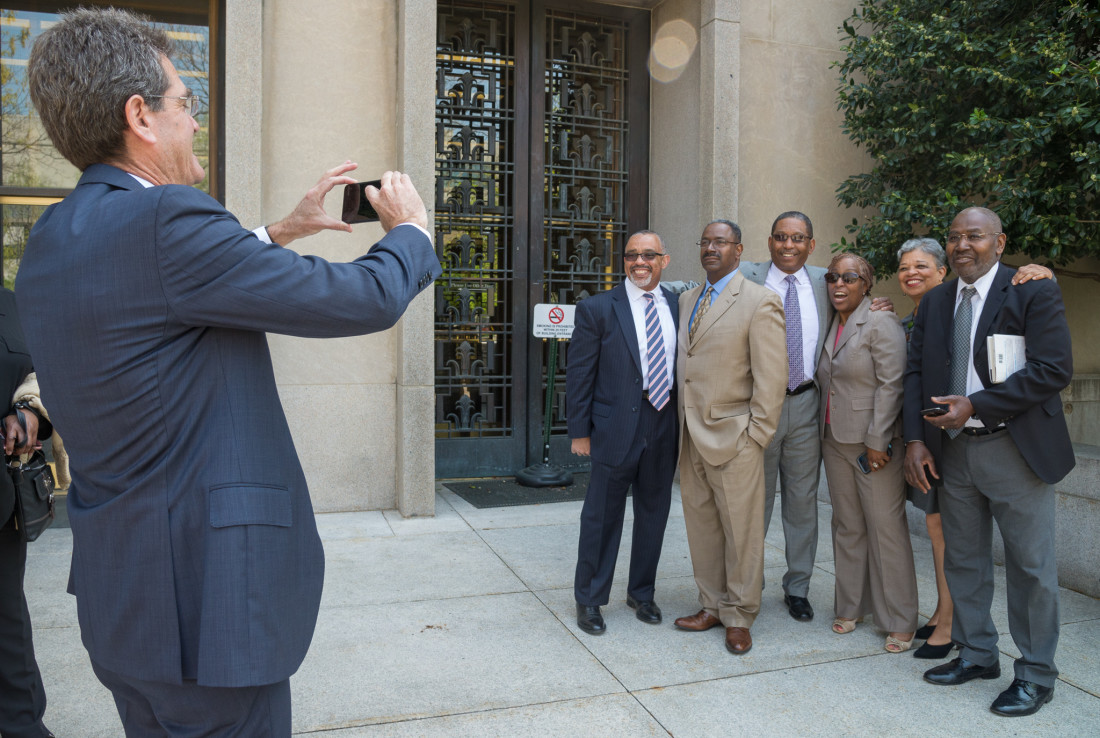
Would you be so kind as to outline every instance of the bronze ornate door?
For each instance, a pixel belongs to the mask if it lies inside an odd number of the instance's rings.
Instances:
[[[618,256],[629,234],[647,224],[648,77],[645,66],[649,37],[648,13],[589,2],[471,2],[452,0],[438,3],[435,226],[436,246],[445,271],[435,290],[436,464],[438,477],[507,475],[540,459],[548,351],[545,341],[530,336],[531,311],[535,303],[571,303],[614,285],[623,277]],[[561,350],[557,364],[551,450],[554,463],[574,466],[582,461],[569,455],[565,427],[565,351]]]

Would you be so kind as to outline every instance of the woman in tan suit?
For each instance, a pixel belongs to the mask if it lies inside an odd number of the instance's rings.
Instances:
[[[833,508],[832,528],[836,574],[834,632],[849,634],[864,615],[871,613],[877,626],[888,632],[885,649],[896,653],[910,649],[916,627],[918,598],[911,543],[905,513],[904,448],[900,437],[903,375],[906,363],[906,341],[900,322],[892,312],[870,310],[873,273],[867,261],[852,254],[841,254],[834,258],[825,276],[830,300],[837,311],[826,337],[816,375],[822,396],[822,451]]]

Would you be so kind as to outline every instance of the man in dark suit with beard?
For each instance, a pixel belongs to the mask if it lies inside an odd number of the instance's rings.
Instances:
[[[623,255],[628,279],[610,290],[578,302],[568,354],[567,387],[568,428],[573,453],[592,458],[592,474],[583,507],[575,581],[578,627],[595,636],[607,630],[599,607],[608,603],[623,525],[626,495],[633,484],[634,520],[627,602],[641,622],[660,624],[663,615],[654,600],[654,583],[670,506],[671,486],[676,466],[677,422],[674,369],[678,310],[676,295],[659,286],[661,272],[671,262],[660,237],[652,231],[640,231],[629,238]]]
[[[936,287],[922,299],[912,334],[905,384],[904,412],[907,480],[917,488],[928,489],[927,473],[945,480],[940,502],[945,542],[945,571],[954,602],[952,638],[961,645],[960,657],[926,672],[924,678],[933,684],[948,685],[1000,677],[998,635],[990,614],[994,586],[991,549],[992,523],[995,519],[1004,539],[1010,632],[1022,655],[1015,662],[1015,680],[992,702],[991,711],[1004,716],[1030,715],[1051,699],[1058,672],[1054,662],[1059,630],[1054,487],[1076,464],[1058,392],[1069,384],[1073,370],[1070,337],[1060,292],[1054,281],[1032,281],[1010,288],[1014,270],[999,264],[1007,239],[998,216],[988,209],[971,207],[955,216],[947,236],[948,260],[959,278]],[[996,334],[1023,337],[1026,347],[1026,364],[1002,382],[992,383],[987,338]],[[922,413],[933,405],[946,406],[947,414]]]

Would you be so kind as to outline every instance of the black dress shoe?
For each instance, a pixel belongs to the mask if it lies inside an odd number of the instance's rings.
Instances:
[[[914,638],[922,640],[926,640],[932,635],[936,628],[936,625],[927,624],[915,630]]]
[[[1038,684],[1020,679],[1014,679],[1010,686],[998,696],[989,709],[996,714],[1010,717],[1031,715],[1038,711],[1043,705],[1052,700],[1054,687],[1045,687]]]
[[[583,605],[578,603],[576,606],[577,614],[577,623],[579,628],[588,633],[594,635],[602,635],[606,630],[606,626],[600,610],[600,606],[593,606]]]
[[[660,624],[662,621],[662,614],[660,609],[653,600],[645,601],[638,600],[628,595],[627,602],[628,606],[636,611],[636,618],[641,621],[650,624]]]
[[[791,617],[797,620],[808,621],[813,619],[814,613],[812,608],[807,598],[788,595],[784,595],[784,602],[788,607],[789,613]]]
[[[962,684],[976,678],[987,679],[1000,678],[1000,667],[998,661],[989,666],[981,666],[958,657],[951,661],[933,668],[925,672],[924,679],[929,683],[948,686]]]
[[[913,657],[921,659],[942,659],[947,657],[956,646],[954,642],[949,641],[947,644],[937,645],[930,644],[926,642],[913,652]]]

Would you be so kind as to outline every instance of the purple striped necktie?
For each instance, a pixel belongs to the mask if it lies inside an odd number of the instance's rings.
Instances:
[[[802,328],[801,316],[795,275],[787,275],[787,288],[784,303],[786,319],[786,335],[789,367],[788,390],[792,391],[802,384],[804,377],[804,362]]]
[[[649,385],[648,395],[649,401],[656,410],[661,410],[667,404],[670,394],[670,383],[667,368],[666,355],[662,331],[653,295],[648,292],[644,296],[646,300],[645,315]]]

